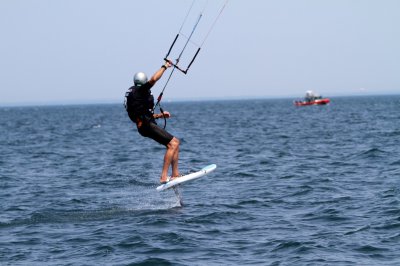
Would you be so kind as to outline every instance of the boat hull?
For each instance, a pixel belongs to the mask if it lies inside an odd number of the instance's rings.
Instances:
[[[299,106],[317,105],[325,105],[329,103],[330,103],[330,99],[326,98],[322,98],[324,99],[318,99],[311,101],[294,101],[294,105]]]

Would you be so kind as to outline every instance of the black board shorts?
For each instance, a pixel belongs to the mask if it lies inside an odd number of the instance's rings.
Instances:
[[[165,146],[167,146],[170,141],[172,140],[174,136],[169,133],[164,129],[160,127],[156,124],[153,122],[146,122],[142,124],[140,128],[138,128],[138,131],[142,136],[150,138]]]

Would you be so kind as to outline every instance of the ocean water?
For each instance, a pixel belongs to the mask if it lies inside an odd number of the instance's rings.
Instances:
[[[170,111],[173,117],[168,121],[167,129],[181,140],[180,167],[182,172],[192,171],[212,163],[219,165],[215,172],[180,187],[184,205],[180,204],[172,190],[156,192],[165,148],[139,135],[125,113],[122,104],[26,107],[0,107],[0,265],[400,265],[400,96],[332,98],[329,106],[294,107],[290,99],[276,99],[164,103],[164,109]]]

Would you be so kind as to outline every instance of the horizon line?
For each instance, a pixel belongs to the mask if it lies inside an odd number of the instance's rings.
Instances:
[[[83,99],[81,100],[57,100],[50,102],[33,101],[31,102],[0,102],[0,107],[7,107],[40,106],[48,106],[71,105],[85,105],[108,104],[119,104],[124,105],[123,100],[109,99],[99,99],[95,100]],[[165,98],[164,101],[169,103],[174,102],[193,102],[216,101],[224,101],[247,100],[256,100],[279,99],[291,99],[295,100],[300,98],[299,97],[295,98],[292,96],[233,96],[231,97],[211,97],[193,98],[189,97],[181,98]],[[341,94],[325,97],[328,98],[354,97],[375,96],[387,96],[394,95],[392,96],[400,95],[400,93],[390,92],[386,93],[356,94]]]

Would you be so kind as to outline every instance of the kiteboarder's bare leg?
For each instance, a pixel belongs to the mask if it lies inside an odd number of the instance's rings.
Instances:
[[[180,143],[178,139],[174,137],[167,145],[167,150],[164,157],[164,161],[160,180],[161,183],[164,183],[168,181],[167,179],[169,166],[172,165],[172,176],[179,176],[178,164],[179,152],[179,143]]]
[[[178,145],[176,149],[173,157],[172,160],[171,165],[172,163],[172,177],[179,177],[180,175],[178,168],[179,154],[179,141],[177,138],[178,144]]]

